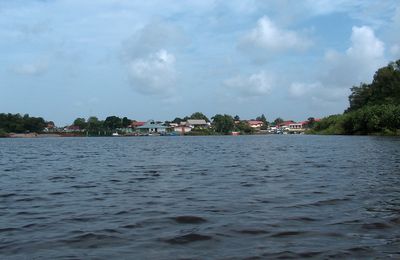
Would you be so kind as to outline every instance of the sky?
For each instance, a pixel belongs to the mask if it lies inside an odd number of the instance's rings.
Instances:
[[[269,122],[278,117],[297,121],[313,117],[317,118],[344,112],[347,106],[350,88],[363,82],[370,83],[376,69],[400,58],[400,2],[396,0],[302,0],[139,0],[0,0],[0,113],[26,113],[53,121],[58,125],[71,124],[76,117],[96,116],[101,119],[113,115],[139,120],[172,120],[176,117],[183,117],[199,111],[210,117],[216,114],[238,115],[243,119],[250,119],[265,114]]]

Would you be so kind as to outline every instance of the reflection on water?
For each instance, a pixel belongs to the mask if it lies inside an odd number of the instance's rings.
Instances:
[[[215,258],[263,258],[347,257],[400,258],[400,138],[313,136],[247,136],[241,137],[171,137],[103,138],[0,139],[0,259],[65,259],[94,258],[107,259],[111,257],[144,259]]]

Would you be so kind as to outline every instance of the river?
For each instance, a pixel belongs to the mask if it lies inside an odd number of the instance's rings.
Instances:
[[[263,136],[149,137],[0,139],[0,259],[241,259],[308,258],[400,258],[400,138],[386,137],[279,135]]]

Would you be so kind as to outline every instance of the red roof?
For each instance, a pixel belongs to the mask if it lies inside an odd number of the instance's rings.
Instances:
[[[142,126],[146,123],[145,122],[137,121],[133,122],[131,124],[132,127],[137,127]]]
[[[279,127],[284,126],[289,126],[291,124],[296,123],[294,121],[290,120],[288,121],[284,121],[278,124]]]
[[[249,125],[256,125],[263,124],[263,121],[254,120],[250,120],[248,121],[247,121]]]
[[[79,126],[71,125],[72,126],[68,126],[67,129],[72,130],[80,130],[80,127]]]

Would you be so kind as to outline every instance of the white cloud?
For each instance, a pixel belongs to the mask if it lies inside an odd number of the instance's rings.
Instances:
[[[335,51],[326,51],[323,69],[320,73],[322,76],[321,80],[324,85],[333,85],[337,87],[348,88],[361,82],[369,82],[372,78],[375,72],[379,67],[384,66],[387,62],[384,55],[385,51],[384,43],[376,37],[373,30],[367,26],[360,27],[352,27],[351,46],[343,53]]]
[[[47,71],[49,67],[49,63],[47,59],[42,59],[35,62],[22,64],[14,68],[14,72],[21,75],[32,76],[38,76],[43,74]]]
[[[254,28],[241,39],[240,47],[247,49],[251,49],[255,47],[263,50],[267,52],[273,53],[290,50],[301,51],[305,50],[312,45],[312,41],[306,37],[294,31],[282,29],[275,25],[266,15],[258,20],[256,27]]]
[[[181,28],[178,27],[173,24],[166,22],[155,21],[147,24],[139,30],[131,37],[124,42],[122,51],[123,59],[128,59],[142,57],[155,52],[161,49],[175,49],[176,47],[180,47],[184,45],[188,42]]]
[[[313,92],[313,90],[320,88],[321,88],[321,83],[318,82],[309,84],[303,83],[299,83],[295,82],[294,84],[293,82],[289,88],[289,92],[290,96],[297,98],[299,97],[303,97]]]
[[[296,82],[291,84],[289,88],[289,93],[290,97],[298,99],[308,99],[314,102],[334,102],[338,101],[345,100],[348,93],[348,89],[324,86],[321,82],[305,83],[300,83]]]
[[[269,94],[273,86],[274,81],[273,77],[265,72],[262,71],[258,73],[252,74],[246,77],[242,76],[238,76],[225,80],[224,83],[225,91],[226,89],[228,95],[237,95],[242,98],[253,97],[261,96]]]
[[[370,82],[376,70],[387,63],[384,56],[385,50],[384,43],[374,35],[374,31],[369,27],[364,26],[360,27],[353,27],[350,39],[351,43],[350,47],[346,49],[343,53],[332,50],[326,52],[323,62],[317,72],[317,80],[313,83],[296,82],[291,84],[288,89],[288,93],[290,97],[298,99],[307,100],[319,106],[325,105],[325,102],[332,103],[345,101],[350,92],[350,86],[357,85],[361,82]]]
[[[383,42],[378,39],[375,35],[373,30],[370,27],[364,26],[360,27],[352,27],[352,33],[351,38],[352,46],[345,52],[348,56],[354,59],[379,59],[383,57],[384,51],[384,46]]]
[[[168,95],[172,94],[176,84],[175,56],[163,49],[162,49],[157,52],[151,54],[146,58],[140,58],[132,60],[128,65],[129,78],[135,90],[142,94],[149,95]]]

